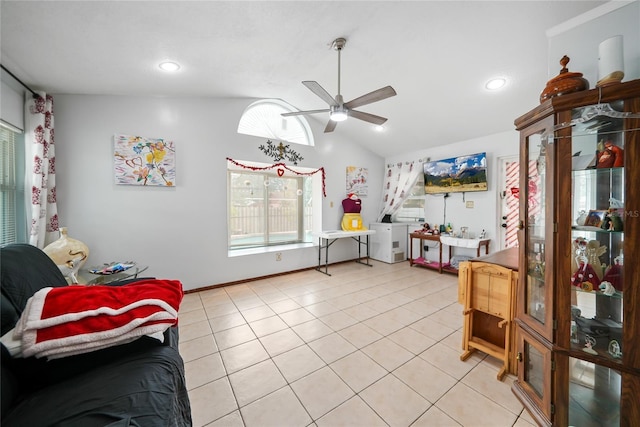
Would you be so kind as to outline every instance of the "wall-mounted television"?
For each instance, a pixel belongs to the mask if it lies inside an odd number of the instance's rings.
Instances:
[[[428,161],[423,164],[424,173],[425,194],[436,194],[460,192],[488,191],[486,152],[434,161]]]

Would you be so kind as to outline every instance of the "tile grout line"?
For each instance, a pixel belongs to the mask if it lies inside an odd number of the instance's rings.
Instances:
[[[369,359],[385,370],[385,375],[367,386],[364,390],[391,374],[398,380],[418,395],[421,396],[418,392],[393,373],[396,370],[418,357],[427,363],[432,364],[419,356],[422,353],[440,342],[447,347],[452,348],[442,342],[447,338],[458,332],[462,327],[454,328],[451,333],[437,340],[431,345],[418,354],[414,353],[403,345],[394,341],[390,336],[406,328],[411,328],[415,333],[422,334],[417,330],[410,327],[414,324],[428,318],[433,315],[440,312],[447,313],[447,309],[457,303],[455,300],[448,304],[439,307],[434,311],[425,316],[424,315],[410,323],[406,324],[401,321],[402,327],[384,334],[364,323],[371,319],[399,308],[405,309],[413,313],[421,314],[404,307],[407,305],[413,303],[431,295],[453,287],[453,283],[444,285],[442,290],[430,292],[420,296],[410,296],[402,294],[403,290],[417,286],[417,284],[413,284],[403,288],[392,290],[385,286],[390,282],[382,282],[368,286],[361,284],[350,288],[351,292],[341,292],[337,296],[329,291],[337,288],[341,285],[327,286],[316,286],[323,281],[316,281],[312,290],[307,291],[300,293],[287,294],[283,289],[294,287],[296,285],[274,286],[274,291],[261,294],[258,294],[255,289],[248,287],[248,292],[246,298],[242,297],[233,298],[231,294],[225,290],[225,294],[233,304],[236,312],[240,314],[245,323],[256,337],[246,342],[252,341],[254,339],[260,341],[261,347],[269,358],[264,360],[270,360],[285,381],[285,385],[257,399],[250,402],[243,406],[243,408],[287,386],[291,387],[292,383],[284,377],[283,372],[279,366],[275,363],[274,357],[296,349],[305,345],[323,362],[323,366],[317,369],[307,373],[302,377],[295,380],[294,382],[299,380],[325,367],[329,367],[332,373],[336,375],[339,380],[348,387],[351,392],[354,393],[351,397],[334,408],[332,408],[315,420],[308,411],[294,390],[294,394],[309,417],[313,420],[312,424],[328,414],[344,403],[356,396],[363,400],[372,411],[379,417],[384,420],[360,395],[361,392],[356,392],[340,375],[331,364],[326,362],[315,349],[309,345],[313,342],[317,341],[329,335],[320,336],[312,340],[308,341],[293,328],[300,325],[313,321],[318,320],[328,327],[331,331],[344,339],[348,342],[353,345],[350,341],[343,336],[340,332],[350,327],[361,324],[381,335],[380,337],[362,347],[355,346],[356,350],[350,352],[331,362],[334,363],[360,351]],[[377,314],[363,319],[355,318],[358,322],[336,330],[331,326],[321,319],[334,313],[342,313],[347,316],[353,317],[343,310],[355,307],[363,306],[369,308],[365,304],[379,299],[383,299],[386,295],[396,295],[399,293],[412,300],[399,304],[394,302],[392,307],[383,311],[375,310]],[[275,316],[286,325],[286,328],[276,331],[270,333],[259,337],[251,324],[247,318],[245,312],[249,310],[263,306],[267,307],[272,310],[271,305],[277,302],[285,300],[291,300],[300,307],[289,310],[283,311],[279,313],[275,311],[273,316],[268,316],[254,321],[262,320],[266,318]],[[390,371],[381,365],[363,350],[365,348],[379,341],[387,337],[392,342],[412,354],[412,357]],[[289,331],[302,341],[302,344],[293,347],[274,355],[268,352],[261,338],[283,331]],[[317,315],[308,309],[309,306],[324,303],[328,303],[334,308],[337,308],[328,301],[346,297],[350,295],[354,296],[358,303],[340,308],[333,312],[322,315]],[[312,318],[304,322],[296,323],[291,325],[280,315],[298,309],[303,309],[305,313],[311,314]],[[255,297],[263,303],[259,306],[240,309],[238,301]],[[213,332],[213,326],[210,324],[213,318],[209,318],[209,314],[206,309],[201,295],[199,295],[202,307],[205,312],[206,321],[209,323],[210,330],[219,353],[223,351],[217,346],[216,332]],[[384,288],[385,293],[369,293],[371,298],[362,299],[355,295],[378,287]],[[261,295],[268,295],[276,292],[280,292],[284,297],[282,300],[274,301],[270,303],[266,302]],[[304,304],[305,296],[311,296],[324,291],[328,292],[322,295],[319,300],[308,304]],[[479,361],[462,377],[456,381],[452,387],[446,390],[447,392],[458,384],[476,367],[486,359],[486,357]],[[436,402],[432,403],[422,396],[430,404],[429,408],[419,415],[412,423],[424,415],[432,407],[444,396],[445,392]],[[241,418],[244,423],[240,406],[236,394],[236,392],[230,384],[236,403]],[[225,363],[220,354],[220,356],[229,384],[229,374]],[[256,365],[256,363],[252,364],[237,371],[235,373]],[[482,395],[484,395],[470,386],[463,383],[466,386]],[[341,286],[346,288],[348,283],[354,283],[358,281],[351,281]],[[516,423],[522,412],[521,410],[520,414],[516,414]],[[435,369],[442,370],[433,365]],[[234,328],[232,327],[217,332]],[[225,413],[222,417],[229,415]],[[494,401],[497,404],[502,407],[499,403]],[[228,348],[236,347],[234,345]],[[443,326],[450,327],[445,324]],[[437,323],[442,323],[432,320]]]

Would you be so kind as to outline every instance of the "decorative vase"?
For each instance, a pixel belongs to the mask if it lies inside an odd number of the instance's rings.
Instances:
[[[578,217],[576,219],[576,224],[579,226],[584,226],[587,218],[587,214],[585,210],[581,210],[579,213]]]
[[[617,35],[606,40],[600,43],[598,50],[598,75],[599,79],[596,85],[598,87],[602,87],[621,82],[624,76],[623,35]]]
[[[570,61],[569,57],[565,55],[560,61],[560,63],[563,67],[558,75],[548,81],[546,86],[540,96],[540,101],[541,103],[554,97],[589,89],[589,82],[584,78],[582,73],[574,72],[569,72],[567,65]]]
[[[89,249],[86,244],[78,240],[68,237],[66,227],[60,227],[60,238],[46,246],[43,250],[56,264],[64,276],[70,279],[71,283],[78,283],[77,277],[77,273],[84,264],[89,255]]]

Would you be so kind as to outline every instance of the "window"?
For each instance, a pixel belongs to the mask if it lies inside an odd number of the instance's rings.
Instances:
[[[293,106],[281,100],[275,99],[268,99],[255,102],[244,111],[239,123],[237,131],[238,133],[304,145],[314,146],[313,135],[306,119],[301,116],[296,116],[284,117],[280,115],[284,113],[297,111]]]
[[[4,245],[19,242],[26,242],[26,220],[24,203],[25,195],[23,182],[24,172],[24,150],[22,142],[23,136],[0,125],[0,241],[0,245]]]
[[[393,222],[424,222],[425,212],[424,208],[425,206],[424,177],[423,174],[419,174],[415,184],[411,189],[410,194],[393,216]]]
[[[248,169],[230,169],[228,171],[228,246],[229,250],[312,242],[313,214],[312,202],[315,191],[314,177],[294,174],[279,176],[275,170],[255,171]]]

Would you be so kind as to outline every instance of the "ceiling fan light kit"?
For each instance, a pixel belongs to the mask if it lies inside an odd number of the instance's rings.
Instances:
[[[387,118],[356,110],[354,108],[373,103],[396,95],[395,90],[391,86],[387,86],[361,96],[345,103],[341,94],[340,80],[341,64],[341,52],[346,43],[346,38],[336,38],[331,45],[333,49],[338,51],[338,94],[333,98],[317,81],[302,81],[305,86],[329,105],[329,109],[310,110],[284,113],[281,115],[285,117],[289,116],[302,115],[330,112],[330,119],[325,128],[324,133],[332,132],[339,121],[343,121],[350,117],[365,121],[380,126],[386,122]]]
[[[336,108],[332,108],[331,111],[330,116],[330,120],[337,122],[345,121],[348,117],[348,113],[343,109]]]

